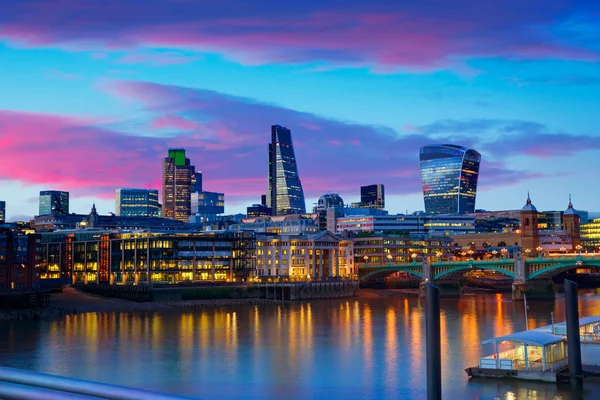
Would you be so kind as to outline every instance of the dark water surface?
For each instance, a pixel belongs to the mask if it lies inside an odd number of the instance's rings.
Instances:
[[[369,399],[426,398],[425,377],[424,302],[418,299],[390,298],[362,298],[360,299],[314,301],[310,303],[272,304],[151,313],[94,313],[69,316],[53,321],[1,322],[0,327],[0,365],[203,398]],[[600,382],[586,382],[584,393],[570,393],[569,388],[549,384],[484,380],[469,381],[464,371],[465,367],[477,365],[481,352],[479,341],[525,329],[523,303],[513,303],[508,295],[476,295],[454,300],[442,300],[442,358],[443,394],[445,399],[600,399]],[[557,321],[564,321],[564,298],[558,296],[555,302],[530,302],[529,328],[549,324],[552,310]],[[600,291],[581,293],[580,316],[600,315]]]

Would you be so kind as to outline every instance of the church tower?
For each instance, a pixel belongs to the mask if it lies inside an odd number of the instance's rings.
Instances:
[[[569,194],[569,202],[567,210],[563,214],[563,227],[571,241],[573,250],[575,251],[577,246],[581,245],[580,228],[580,217],[576,210],[573,207],[571,200],[571,196]]]
[[[537,255],[537,247],[539,247],[538,211],[532,203],[528,192],[528,195],[525,206],[521,210],[520,214],[521,230],[521,245],[524,252],[528,249],[530,250],[530,254]]]

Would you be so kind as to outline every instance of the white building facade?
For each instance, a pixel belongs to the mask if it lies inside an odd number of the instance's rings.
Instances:
[[[342,238],[329,231],[324,231],[315,235],[283,235],[275,237],[271,236],[257,236],[256,258],[256,266],[259,277],[268,278],[285,278],[293,280],[322,279],[332,277],[350,277],[358,274],[354,262],[353,242],[348,239]]]

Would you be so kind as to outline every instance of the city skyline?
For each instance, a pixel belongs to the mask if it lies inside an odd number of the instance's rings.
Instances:
[[[185,147],[194,163],[207,174],[206,185],[227,196],[227,213],[242,212],[263,195],[268,181],[263,160],[268,127],[279,122],[294,131],[295,150],[308,208],[327,192],[339,193],[348,203],[360,200],[359,186],[378,181],[386,186],[386,206],[393,212],[423,210],[417,149],[433,143],[456,143],[483,153],[476,207],[491,210],[519,208],[523,193],[530,189],[540,210],[563,209],[563,199],[571,192],[582,210],[600,211],[600,191],[595,184],[600,148],[597,86],[600,81],[599,8],[598,2],[504,2],[500,4],[456,3],[451,10],[439,3],[363,2],[306,2],[294,5],[269,2],[241,8],[226,1],[210,7],[194,2],[150,1],[142,14],[135,5],[114,1],[58,12],[72,0],[34,7],[28,2],[7,2],[0,17],[1,50],[3,59],[3,91],[11,95],[0,98],[0,150],[4,156],[0,174],[0,199],[6,202],[7,220],[33,216],[37,208],[37,192],[50,189],[69,191],[71,212],[87,212],[94,201],[101,212],[114,211],[114,189],[124,187],[160,189],[160,160],[168,148]],[[39,23],[48,14],[54,15],[49,23]],[[276,24],[268,16],[278,15]]]

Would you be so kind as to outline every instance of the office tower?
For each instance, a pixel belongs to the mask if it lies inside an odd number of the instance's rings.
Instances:
[[[374,185],[361,186],[361,207],[369,207],[381,209],[385,209],[385,205],[384,184],[372,184]]]
[[[261,195],[261,202],[260,204],[264,206],[267,206],[267,196],[268,195],[265,194]]]
[[[433,214],[454,214],[473,213],[475,209],[476,190],[481,156],[477,151],[460,146],[448,144],[436,145],[425,146],[420,149],[420,166],[425,208],[426,213]]]
[[[189,220],[191,222],[211,222],[215,221],[218,214],[223,214],[225,202],[223,193],[201,191],[203,192],[195,192],[191,194],[191,213],[194,218]]]
[[[199,172],[194,172],[192,176],[192,188],[191,192],[193,193],[197,192],[201,192],[203,191],[202,180],[202,173],[201,171]]]
[[[121,189],[116,189],[115,208],[115,213],[117,216],[138,217],[160,217],[160,207],[158,201],[158,190],[147,189],[123,188]]]
[[[267,204],[272,210],[273,215],[306,213],[304,194],[297,168],[290,130],[275,124],[271,128],[272,141],[269,145],[269,186],[267,194]]]
[[[5,201],[0,201],[0,223],[4,223],[6,218],[6,205]]]
[[[39,198],[39,215],[64,215],[69,214],[69,192],[61,191],[50,190],[48,191],[40,191]]]
[[[186,156],[185,149],[169,149],[167,157],[163,159],[162,216],[166,218],[176,219],[182,221],[187,222],[191,212],[191,200],[190,195],[192,191],[192,181],[195,174],[195,170],[194,166],[190,165],[190,161]]]

